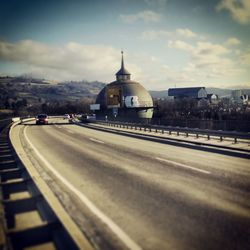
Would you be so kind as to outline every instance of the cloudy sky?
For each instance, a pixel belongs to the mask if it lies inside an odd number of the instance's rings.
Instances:
[[[227,88],[250,87],[250,0],[109,0],[2,0],[0,6],[0,74],[18,75],[26,73],[52,80],[99,80],[107,83],[113,81],[116,73],[120,67],[121,49],[124,50],[125,65],[132,75],[132,79],[141,82],[148,90],[162,90],[174,87],[198,86]]]

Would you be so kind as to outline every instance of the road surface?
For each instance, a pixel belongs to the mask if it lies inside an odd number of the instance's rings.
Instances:
[[[39,170],[73,218],[97,248],[106,249],[173,249],[177,250],[236,249],[250,249],[250,160],[219,154],[179,147],[108,133],[71,124],[59,119],[53,121],[48,125],[36,126],[33,121],[18,127],[23,145],[34,165]]]

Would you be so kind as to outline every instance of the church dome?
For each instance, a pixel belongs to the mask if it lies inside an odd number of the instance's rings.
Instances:
[[[131,74],[125,69],[123,57],[123,51],[122,53],[121,68],[116,74],[116,81],[111,82],[102,89],[98,95],[96,99],[96,104],[100,104],[100,112],[98,113],[104,112],[108,113],[114,111],[124,118],[126,117],[129,118],[133,117],[142,118],[152,118],[153,110],[153,103],[151,95],[149,93],[139,82],[133,81],[130,78]]]

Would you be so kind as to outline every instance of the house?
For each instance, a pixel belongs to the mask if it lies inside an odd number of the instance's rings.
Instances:
[[[192,87],[188,88],[170,88],[168,91],[168,96],[173,96],[175,100],[176,99],[189,98],[196,99],[207,98],[207,93],[205,87]]]
[[[218,95],[214,94],[208,94],[207,97],[208,100],[211,105],[217,105],[219,103],[219,99]]]

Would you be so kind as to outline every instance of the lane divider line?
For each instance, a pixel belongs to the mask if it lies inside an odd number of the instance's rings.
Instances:
[[[136,250],[141,250],[142,248],[127,235],[124,231],[100,210],[82,193],[76,188],[66,179],[50,164],[38,150],[32,143],[29,139],[26,133],[26,128],[28,127],[25,127],[24,132],[24,136],[27,141],[36,154],[40,159],[53,174],[69,189],[78,196],[83,203],[104,223],[110,228],[113,232],[129,249]]]
[[[102,144],[104,144],[104,142],[93,138],[89,138],[91,141],[96,142]]]
[[[157,159],[159,161],[168,163],[170,164],[174,164],[172,165],[184,168],[193,170],[199,172],[206,174],[211,174],[211,172],[197,168],[184,164],[169,160],[157,157],[154,159]]]

